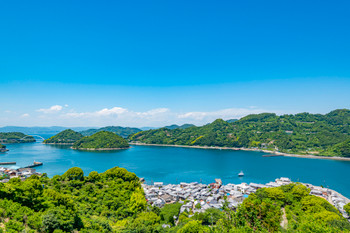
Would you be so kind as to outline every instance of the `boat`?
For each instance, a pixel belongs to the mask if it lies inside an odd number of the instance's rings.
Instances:
[[[241,171],[238,175],[239,177],[243,177],[244,175],[243,171]]]

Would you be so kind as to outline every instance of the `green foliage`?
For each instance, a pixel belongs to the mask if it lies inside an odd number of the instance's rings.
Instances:
[[[208,230],[210,229],[202,225],[201,221],[193,220],[187,223],[178,231],[176,232],[181,233],[202,233],[210,231]]]
[[[5,149],[7,147],[4,145],[0,144],[0,149]]]
[[[22,143],[33,142],[37,141],[34,139],[34,137],[27,135],[24,134],[19,132],[10,132],[6,133],[0,133],[0,142],[3,143]]]
[[[84,174],[82,169],[78,167],[75,167],[71,168],[65,172],[62,176],[63,179],[68,180],[84,180]]]
[[[174,225],[175,221],[174,220],[174,216],[178,216],[180,211],[180,209],[182,205],[181,203],[174,203],[172,204],[167,204],[162,208],[161,209],[160,214],[161,220],[165,223],[169,224]]]
[[[154,207],[148,206],[138,177],[122,168],[115,167],[102,173],[92,172],[86,178],[80,168],[71,168],[61,176],[56,176],[50,179],[46,176],[33,176],[24,181],[14,177],[7,183],[0,183],[0,222],[5,224],[0,225],[0,231],[13,232],[126,232],[247,232],[350,232],[350,224],[339,212],[339,211],[324,199],[309,195],[309,189],[301,184],[292,184],[275,188],[264,188],[251,195],[235,210],[228,208],[228,204],[224,203],[222,209],[208,209],[203,212],[192,214],[185,211],[179,215],[182,203],[167,204],[161,209]],[[286,213],[288,224],[284,230],[280,228],[282,213]],[[163,228],[163,223],[172,226]],[[349,204],[344,208],[349,211]]]
[[[348,203],[344,206],[344,210],[348,213],[346,214],[350,215],[350,203]]]
[[[350,139],[343,142],[337,144],[329,148],[325,153],[327,155],[334,155],[339,156],[350,157]]]
[[[284,115],[280,116],[270,113],[254,114],[241,118],[240,120],[227,122],[220,119],[216,120],[210,124],[199,127],[194,126],[184,129],[175,128],[175,129],[164,128],[139,132],[128,137],[129,140],[149,144],[184,145],[192,146],[243,147],[248,148],[252,147],[274,151],[274,150],[289,153],[309,154],[331,156],[350,156],[350,110],[346,109],[339,109],[331,112],[325,115],[317,114],[301,113],[294,115]]]
[[[122,168],[115,167],[99,174],[95,172],[90,173],[89,177],[84,177],[81,168],[71,168],[66,173],[61,176],[56,176],[51,179],[45,176],[28,179],[24,181],[15,178],[11,179],[8,183],[0,184],[0,222],[9,220],[5,226],[7,232],[19,232],[26,228],[26,232],[55,232],[70,232],[80,230],[83,232],[113,232],[112,223],[120,220],[129,218],[133,219],[146,208],[146,201],[141,189],[140,183],[136,175]]]
[[[111,132],[116,134],[124,138],[127,138],[129,135],[134,134],[141,131],[141,130],[137,128],[133,128],[116,126],[109,126],[105,127],[97,129],[88,129],[90,130],[81,131],[81,134],[84,136],[90,136],[98,132],[103,131]]]
[[[126,140],[123,138],[111,132],[102,131],[96,133],[91,136],[87,136],[74,143],[73,146],[74,149],[113,149],[124,148],[128,148],[129,146]]]
[[[175,124],[168,126],[163,127],[169,129],[184,129],[189,128],[194,126],[196,125],[190,124],[184,124],[180,126]]]
[[[67,129],[53,136],[48,139],[44,140],[43,144],[44,143],[51,144],[73,144],[77,141],[81,139],[83,136],[82,134],[74,131],[70,129]]]

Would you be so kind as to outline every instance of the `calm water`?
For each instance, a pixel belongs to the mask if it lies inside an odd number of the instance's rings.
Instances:
[[[9,152],[5,154],[0,154],[0,161],[16,161],[18,166],[22,167],[33,163],[33,160],[44,162],[43,166],[37,167],[37,171],[42,173],[46,172],[50,177],[57,174],[62,174],[68,169],[74,166],[82,167],[86,175],[92,171],[102,172],[115,166],[123,167],[140,177],[144,177],[148,183],[155,181],[161,181],[168,183],[190,182],[194,181],[206,183],[214,182],[214,178],[221,178],[224,183],[236,183],[247,182],[266,183],[280,177],[288,177],[293,180],[325,186],[337,190],[346,196],[350,197],[350,161],[340,161],[283,157],[261,157],[265,153],[257,152],[193,149],[185,148],[143,146],[133,146],[129,149],[111,152],[91,152],[71,150],[67,147],[61,147],[36,143],[18,144],[7,145]],[[246,174],[242,179],[236,175],[242,170]]]

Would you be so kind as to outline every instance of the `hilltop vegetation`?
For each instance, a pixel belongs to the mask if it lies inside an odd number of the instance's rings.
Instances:
[[[111,132],[101,131],[89,136],[87,136],[82,138],[73,144],[73,149],[90,150],[100,150],[117,149],[128,148],[129,146],[128,142],[123,138],[116,134]]]
[[[116,126],[108,126],[106,127],[105,127],[97,129],[90,129],[83,131],[79,132],[84,136],[90,136],[98,132],[103,131],[112,132],[124,138],[126,138],[130,135],[141,131],[141,130],[137,128],[133,128]]]
[[[184,124],[180,126],[175,124],[168,126],[163,127],[169,129],[184,129],[189,128],[194,126],[196,125],[190,124]]]
[[[5,133],[4,132],[0,133],[0,142],[3,143],[22,143],[33,142],[37,141],[34,139],[34,137],[27,135],[24,134],[19,132],[9,132]]]
[[[183,212],[179,215],[181,203],[167,204],[161,209],[148,205],[137,176],[123,168],[115,167],[102,173],[92,172],[86,177],[81,169],[76,167],[70,169],[61,176],[57,175],[50,179],[44,174],[40,177],[34,175],[24,181],[14,177],[7,183],[0,183],[0,231],[9,232],[103,232],[180,232],[264,232],[350,232],[350,225],[337,210],[324,199],[309,195],[309,189],[300,184],[292,184],[275,188],[264,188],[249,196],[236,210],[228,208],[226,202],[221,210],[217,209],[209,209],[202,213]],[[288,222],[284,230],[280,226],[284,208]],[[162,224],[166,224],[170,227],[163,228]],[[173,220],[175,215],[178,221]]]
[[[53,136],[48,139],[44,140],[43,144],[44,143],[49,144],[73,144],[77,141],[81,139],[83,136],[82,134],[74,131],[70,129],[67,129]]]
[[[283,152],[305,154],[311,153],[316,155],[335,156],[350,156],[349,151],[350,127],[350,110],[346,109],[339,109],[324,115],[319,114],[301,113],[293,115],[286,115],[278,116],[272,113],[253,114],[242,118],[237,121],[229,122],[219,119],[210,124],[199,127],[192,127],[185,129],[175,129],[171,130],[166,128],[144,131],[129,136],[128,140],[150,144],[187,145],[207,146],[257,148],[271,150],[277,150]]]

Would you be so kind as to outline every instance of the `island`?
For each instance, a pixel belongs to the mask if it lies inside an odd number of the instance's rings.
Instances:
[[[244,117],[238,120],[228,120],[218,119],[211,123],[203,126],[194,126],[182,129],[165,127],[157,129],[142,131],[129,136],[128,139],[130,143],[163,146],[179,146],[199,148],[235,149],[240,150],[251,150],[262,151],[282,155],[295,156],[299,155],[322,158],[350,158],[350,109],[338,109],[325,114],[318,114],[304,113],[285,115],[279,116],[273,113],[252,114]]]
[[[48,139],[44,140],[43,144],[48,144],[65,145],[72,145],[83,137],[84,136],[80,133],[70,129],[67,129],[53,136]]]
[[[96,133],[101,131],[105,131],[112,132],[124,138],[127,138],[129,135],[134,134],[141,131],[141,129],[135,128],[126,127],[114,126],[107,126],[102,128],[96,129],[90,129],[79,132],[84,136],[90,136]]]
[[[101,131],[89,136],[87,136],[82,138],[73,144],[72,148],[74,149],[83,150],[112,150],[125,149],[129,147],[128,143],[125,139],[118,135],[114,133],[105,131]]]
[[[35,138],[32,136],[24,134],[20,132],[1,132],[0,135],[0,143],[4,144],[21,143],[25,143],[36,142]]]
[[[0,144],[0,152],[4,152],[9,151],[7,150],[5,145]]]

